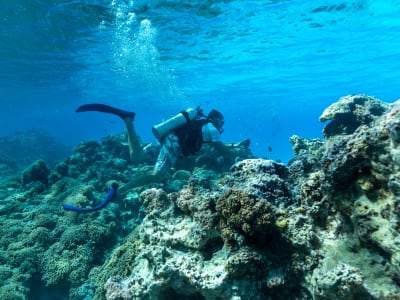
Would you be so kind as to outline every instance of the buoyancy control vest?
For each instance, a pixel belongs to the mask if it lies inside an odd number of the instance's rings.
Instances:
[[[174,133],[178,137],[179,143],[181,147],[183,155],[187,156],[191,154],[194,154],[199,151],[203,143],[202,128],[204,125],[210,122],[209,119],[202,114],[200,109],[198,107],[197,109],[189,108],[166,120],[159,124],[155,125],[152,129],[153,133],[157,139],[161,141],[162,139],[170,133]],[[198,117],[205,117],[200,119]]]
[[[202,148],[203,140],[202,127],[210,121],[207,119],[197,119],[191,121],[186,125],[179,128],[175,131],[176,136],[177,135],[182,152],[184,156],[188,156],[196,153]]]

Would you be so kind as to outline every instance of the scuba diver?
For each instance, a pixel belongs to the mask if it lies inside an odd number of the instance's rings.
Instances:
[[[221,141],[222,128],[224,124],[224,117],[219,111],[212,109],[207,116],[203,114],[201,108],[190,108],[151,128],[153,133],[160,143],[161,147],[152,172],[143,174],[138,174],[129,182],[119,188],[118,194],[123,195],[133,188],[148,184],[161,182],[168,174],[171,168],[175,163],[179,157],[186,156],[197,153],[200,149],[203,143],[208,143],[230,164],[234,164],[236,157],[235,148],[238,147],[248,149],[251,140],[247,139],[228,147]],[[134,127],[134,123],[135,113],[123,110],[103,104],[86,104],[77,108],[76,112],[96,111],[113,114],[121,118],[124,122],[127,128],[130,159],[132,163],[136,164],[143,163],[151,159],[153,151],[147,146],[142,148]]]

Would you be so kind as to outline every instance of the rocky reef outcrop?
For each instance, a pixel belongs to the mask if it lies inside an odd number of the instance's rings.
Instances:
[[[61,210],[62,202],[83,207],[93,206],[104,196],[111,179],[122,184],[129,181],[130,174],[147,171],[151,166],[130,164],[124,135],[108,136],[100,142],[88,142],[79,144],[72,155],[52,169],[39,173],[33,171],[44,162],[39,161],[25,170],[24,175],[12,179],[15,190],[8,190],[0,203],[0,218],[2,233],[0,240],[0,296],[5,299],[23,299],[37,297],[44,293],[56,297],[74,299],[208,299],[400,299],[400,201],[400,101],[389,104],[367,95],[350,95],[341,98],[322,113],[320,120],[328,123],[323,130],[324,138],[308,140],[295,135],[290,138],[295,156],[287,165],[275,161],[255,158],[247,149],[239,149],[237,163],[230,167],[207,148],[198,156],[182,160],[167,182],[138,188],[113,201],[100,211],[83,214]]]
[[[397,212],[396,177],[398,173],[398,147],[395,140],[397,124],[400,117],[398,101],[390,105],[370,96],[362,95],[350,95],[342,98],[336,103],[326,109],[320,118],[322,121],[331,120],[323,132],[326,139],[317,160],[319,168],[309,174],[294,186],[300,199],[306,199],[314,222],[314,230],[320,241],[320,246],[315,249],[319,255],[318,265],[306,278],[306,283],[316,299],[397,299],[399,295],[399,266],[396,260],[398,253],[397,241],[399,237]],[[293,160],[291,165],[296,164],[305,158],[298,157]]]
[[[238,162],[232,172],[218,182],[202,177],[192,178],[188,185],[175,194],[168,194],[158,189],[146,190],[140,194],[141,201],[149,211],[135,232],[130,235],[128,242],[116,250],[112,261],[118,261],[129,252],[134,261],[131,269],[122,277],[120,273],[108,278],[104,285],[107,299],[170,299],[177,297],[200,299],[215,299],[246,298],[251,290],[252,299],[263,299],[267,295],[282,294],[282,298],[295,290],[299,294],[303,293],[303,288],[296,281],[296,276],[292,271],[291,248],[280,231],[285,227],[284,221],[279,219],[290,202],[290,192],[284,181],[287,171],[285,165],[260,159],[252,159]],[[286,286],[290,286],[290,290],[284,291]],[[110,268],[106,265],[103,270]]]

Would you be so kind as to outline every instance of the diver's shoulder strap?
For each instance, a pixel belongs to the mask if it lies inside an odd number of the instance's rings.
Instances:
[[[205,119],[201,119],[203,122],[202,126],[203,125],[210,122],[209,117],[203,114],[201,109],[199,108],[197,108],[197,113],[195,117],[191,120],[189,115],[187,111],[184,110],[180,112],[185,118],[186,120],[187,125],[189,125],[192,121],[196,120],[197,122],[198,117],[202,117]]]
[[[185,118],[188,125],[189,124],[190,124],[191,121],[189,115],[187,111],[184,110],[180,112]]]

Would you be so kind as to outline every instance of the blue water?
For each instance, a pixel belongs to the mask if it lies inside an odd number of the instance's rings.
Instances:
[[[93,102],[105,103],[137,112],[136,127],[144,141],[154,141],[150,127],[165,117],[190,106],[202,106],[206,112],[212,108],[222,111],[226,119],[224,141],[236,141],[249,137],[252,141],[252,150],[258,156],[288,161],[293,155],[288,138],[294,134],[309,138],[321,137],[322,124],[317,119],[327,106],[347,94],[362,93],[375,96],[387,102],[392,102],[400,98],[400,1],[389,0],[329,1],[272,1],[179,1],[175,0],[153,1],[92,0],[80,1],[44,0],[3,0],[0,15],[0,93],[2,108],[0,112],[0,136],[11,135],[16,131],[37,128],[46,129],[63,143],[72,146],[82,140],[98,139],[110,133],[125,131],[122,122],[115,117],[97,113],[78,114],[73,111],[81,104]]]

